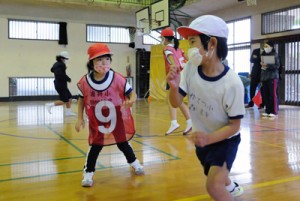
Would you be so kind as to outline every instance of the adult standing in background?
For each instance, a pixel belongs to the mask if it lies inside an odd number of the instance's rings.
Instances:
[[[51,72],[54,73],[55,78],[54,83],[55,88],[57,92],[59,95],[59,100],[56,101],[52,103],[47,103],[46,106],[47,110],[51,115],[51,108],[54,106],[66,105],[66,109],[65,114],[67,116],[71,116],[76,114],[72,112],[71,113],[72,95],[69,90],[67,84],[69,82],[71,82],[71,79],[66,73],[67,66],[66,65],[70,57],[69,58],[69,53],[66,51],[62,51],[56,57],[56,61],[51,69]]]
[[[262,59],[261,64],[261,80],[263,88],[262,96],[264,101],[265,101],[265,111],[262,115],[262,116],[271,118],[275,118],[278,113],[278,99],[277,92],[279,77],[279,73],[280,61],[279,57],[274,48],[274,42],[272,41],[268,41],[264,43],[264,50],[261,55]],[[271,56],[275,57],[273,62],[269,62],[265,61],[264,56]]]
[[[251,78],[250,83],[250,101],[246,107],[247,108],[253,107],[254,105],[253,101],[252,100],[255,95],[257,87],[258,87],[260,83],[261,69],[261,52],[260,48],[256,48],[258,49],[254,49],[251,55],[250,61],[253,65],[252,66],[250,77]],[[264,103],[262,103],[259,108],[260,109],[262,109],[264,107]]]

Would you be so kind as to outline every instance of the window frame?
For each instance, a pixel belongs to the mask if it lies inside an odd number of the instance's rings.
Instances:
[[[129,27],[123,26],[114,26],[110,25],[96,24],[86,24],[86,42],[89,43],[96,43],[98,42],[103,43],[120,44],[129,44],[130,42],[130,38]],[[89,27],[100,28],[108,28],[109,30],[109,35],[104,37],[108,37],[109,40],[108,41],[94,40],[89,40],[89,32],[88,34]],[[116,42],[111,40],[111,34],[112,28],[120,28],[125,29],[124,32],[127,28],[128,30],[128,42],[126,41],[123,42],[119,40],[119,41]],[[92,37],[91,35],[90,37]]]
[[[15,40],[29,40],[46,41],[59,41],[59,22],[49,21],[33,20],[21,19],[17,19],[9,18],[8,21],[8,39]],[[12,37],[10,36],[11,28],[10,22],[31,22],[36,24],[36,28],[35,31],[36,33],[35,38],[21,37]],[[58,26],[56,35],[57,37],[58,38],[50,39],[42,39],[38,38],[38,24],[40,23],[45,23],[49,24],[56,25]]]
[[[300,30],[300,5],[296,6],[294,6],[277,10],[269,12],[262,13],[261,16],[261,35],[265,35],[278,33],[282,33],[291,31]],[[271,29],[271,27],[266,27],[266,26],[268,22],[264,21],[267,20],[264,18],[270,18],[269,21],[269,22],[273,22],[273,23],[268,24],[270,25],[274,25],[274,20],[275,20],[273,17],[273,19],[270,17],[277,15],[275,14],[280,14],[286,12],[288,12],[293,10],[295,9],[299,9],[299,13],[297,12],[299,19],[299,28],[293,29],[287,29],[281,28],[284,29],[280,31],[267,32],[266,29]],[[285,24],[279,24],[279,26],[284,27]],[[283,22],[284,22],[284,19],[281,19],[278,21]],[[290,22],[286,22],[287,24]]]

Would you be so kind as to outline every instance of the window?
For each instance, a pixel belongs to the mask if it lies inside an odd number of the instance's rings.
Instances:
[[[234,71],[238,73],[241,72],[250,72],[250,68],[251,46],[250,44],[251,40],[251,22],[250,18],[247,18],[243,19],[237,20],[230,22],[227,23],[229,31],[228,42],[227,40],[228,46],[228,54],[227,58],[229,67],[233,68]]]
[[[262,34],[278,33],[279,32],[289,31],[297,29],[300,29],[300,6],[296,6],[298,7],[289,8],[275,11],[267,13],[262,14]]]
[[[155,31],[151,31],[151,33],[146,35],[143,35],[143,44],[148,45],[153,45],[160,44],[161,38],[159,38],[161,34],[159,33],[161,32]]]
[[[125,27],[114,27],[110,26],[94,25],[87,25],[87,42],[97,42],[116,43],[130,43],[130,41],[129,28]]]
[[[54,77],[10,77],[9,80],[9,95],[10,97],[23,96],[42,96],[53,95],[57,95],[57,93],[54,87],[53,80],[54,82]]]
[[[146,45],[153,45],[160,44],[161,39],[160,37],[161,35],[159,31],[151,31],[151,33],[149,34],[143,35],[143,44]],[[181,36],[177,33],[179,32],[176,32],[176,38],[179,39],[180,37]]]
[[[47,22],[36,21],[28,20],[17,20],[9,19],[9,38],[12,39],[22,39],[43,40],[59,40],[59,23]]]

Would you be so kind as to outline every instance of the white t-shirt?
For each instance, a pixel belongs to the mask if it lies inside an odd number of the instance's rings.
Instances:
[[[227,66],[226,65],[223,72],[217,77],[208,77],[204,75],[200,67],[195,67],[189,61],[181,73],[180,92],[183,96],[188,95],[189,103],[189,108],[193,126],[193,131],[202,131],[208,133],[210,133],[228,124],[230,119],[242,119],[245,113],[244,102],[244,88],[240,78],[236,73]],[[238,132],[231,136],[238,135]]]

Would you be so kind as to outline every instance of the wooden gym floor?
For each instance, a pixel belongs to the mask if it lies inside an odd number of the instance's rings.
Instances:
[[[16,102],[0,103],[0,200],[7,201],[41,201],[45,200],[58,201],[94,201],[98,200],[109,201],[202,201],[211,200],[205,191],[205,180],[202,169],[195,155],[193,145],[182,133],[185,123],[182,115],[178,109],[178,119],[181,126],[177,132],[169,136],[164,136],[164,132],[169,128],[169,117],[166,102],[153,101],[149,103],[140,99],[133,107],[133,111],[137,133],[131,142],[138,158],[145,166],[145,175],[136,176],[126,162],[125,158],[116,146],[105,147],[98,158],[97,169],[94,178],[94,186],[90,188],[81,188],[82,170],[88,148],[87,139],[87,127],[78,134],[74,128],[76,117],[63,117],[63,107],[54,107],[51,116],[44,107],[45,102]],[[231,178],[244,187],[245,191],[243,195],[235,200],[240,201],[291,201],[300,200],[300,125],[299,121],[300,107],[281,106],[279,117],[273,120],[261,118],[257,108],[247,109],[241,127],[242,140],[236,160],[231,173]],[[72,110],[77,113],[77,105],[73,103]]]

